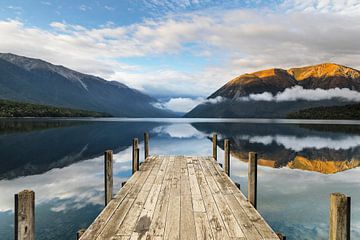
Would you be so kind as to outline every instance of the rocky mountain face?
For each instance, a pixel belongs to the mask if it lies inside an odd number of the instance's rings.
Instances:
[[[202,104],[196,107],[187,114],[186,117],[285,117],[287,113],[308,107],[343,105],[345,101],[337,99],[328,99],[313,101],[302,100],[298,101],[284,101],[280,102],[262,101],[237,101],[242,97],[247,97],[252,94],[261,94],[265,92],[275,95],[297,86],[307,89],[322,89],[327,90],[337,88],[345,88],[360,92],[360,71],[347,67],[331,63],[326,63],[317,65],[298,68],[292,68],[287,70],[275,68],[241,75],[233,79],[208,97],[208,99],[214,99],[220,97],[224,100],[216,104]]]
[[[108,113],[114,116],[129,117],[164,117],[175,116],[172,112],[159,109],[153,106],[157,100],[137,90],[130,88],[123,84],[115,81],[107,81],[98,77],[77,72],[62,66],[57,66],[39,59],[28,58],[11,54],[4,54],[0,53],[0,98],[3,99],[63,107],[88,110]]]

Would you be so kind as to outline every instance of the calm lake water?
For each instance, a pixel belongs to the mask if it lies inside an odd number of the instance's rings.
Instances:
[[[65,240],[74,239],[77,230],[88,226],[103,208],[104,197],[103,186],[103,152],[107,149],[114,149],[114,190],[118,191],[122,182],[131,176],[131,141],[135,136],[141,140],[140,150],[143,161],[142,137],[144,132],[150,132],[150,154],[211,155],[212,149],[211,136],[215,131],[220,139],[218,147],[219,161],[223,162],[223,138],[231,138],[231,178],[241,184],[242,191],[247,195],[247,155],[249,151],[257,151],[259,156],[258,181],[258,210],[275,231],[283,233],[290,239],[327,239],[329,198],[330,192],[342,192],[352,197],[352,212],[351,219],[352,239],[360,239],[360,150],[360,122],[302,121],[243,120],[169,119],[130,119],[62,120],[50,119],[45,121],[32,119],[20,120],[10,120],[2,119],[0,125],[0,239],[13,239],[13,224],[14,194],[24,189],[33,189],[36,194],[36,239],[42,240],[49,239]]]

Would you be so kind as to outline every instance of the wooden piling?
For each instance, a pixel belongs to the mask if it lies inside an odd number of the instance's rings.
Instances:
[[[15,240],[35,240],[35,193],[30,190],[24,190],[15,195]]]
[[[350,216],[351,202],[351,198],[343,194],[339,193],[330,193],[330,210],[329,233],[329,240],[350,240]]]
[[[76,236],[77,234],[77,240],[79,240],[86,230],[87,229],[82,229],[78,230]]]
[[[217,159],[217,134],[214,133],[212,137],[213,149],[213,157],[216,161]]]
[[[139,148],[135,148],[133,152],[132,167],[132,174],[133,174],[137,171],[139,170]]]
[[[248,199],[251,204],[256,208],[257,200],[257,153],[253,152],[250,152],[249,155],[248,177]]]
[[[224,142],[224,150],[225,154],[224,159],[224,170],[227,175],[230,176],[230,143],[229,139],[225,139]]]
[[[149,155],[149,135],[148,133],[144,133],[144,159],[146,159]]]
[[[104,154],[104,173],[105,179],[104,177],[105,189],[105,206],[112,200],[113,194],[113,154],[112,150],[106,150]]]

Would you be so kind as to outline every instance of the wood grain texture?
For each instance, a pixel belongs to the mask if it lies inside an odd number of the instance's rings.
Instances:
[[[249,153],[248,170],[248,199],[250,202],[254,207],[255,209],[257,206],[257,153],[253,152],[251,152]]]
[[[113,151],[111,150],[107,150],[104,154],[104,175],[105,195],[105,206],[112,200],[113,194]]]
[[[329,240],[350,240],[350,198],[343,194],[339,193],[331,193],[330,196],[330,210],[329,233]]]
[[[167,156],[149,156],[139,170],[127,182],[109,203],[80,239],[134,239],[139,240],[184,239],[257,239],[279,239],[257,211],[247,200],[235,184],[218,164],[213,157]]]
[[[146,159],[149,155],[149,133],[144,133],[144,159]]]
[[[229,139],[225,139],[224,142],[224,170],[227,175],[230,176],[230,143]]]
[[[30,190],[24,190],[15,195],[15,240],[35,240],[35,193]]]
[[[212,139],[212,147],[213,157],[216,161],[217,159],[217,134],[213,134]]]

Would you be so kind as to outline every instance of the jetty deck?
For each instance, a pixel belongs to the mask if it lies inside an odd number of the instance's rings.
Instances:
[[[135,172],[121,189],[107,205],[100,214],[81,236],[80,240],[99,239],[189,239],[257,239],[280,239],[220,166],[213,157],[183,156],[157,156],[153,155],[146,158],[139,170]]]

